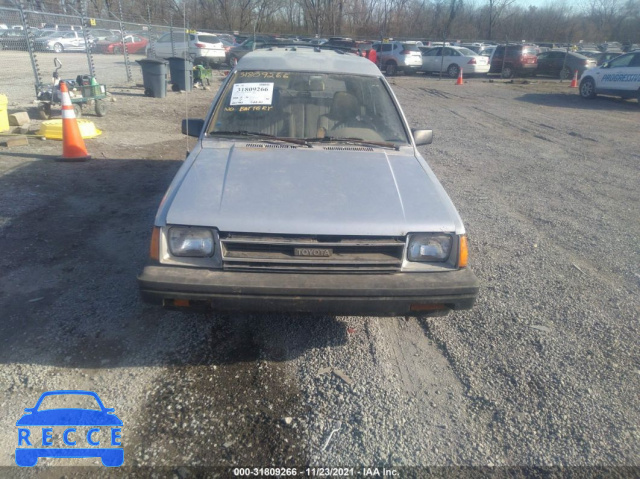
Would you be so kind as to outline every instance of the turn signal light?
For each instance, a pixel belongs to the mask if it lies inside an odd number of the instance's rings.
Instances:
[[[458,261],[458,268],[466,267],[468,262],[468,252],[467,237],[463,235],[464,236],[460,236],[459,248]]]
[[[154,226],[152,233],[150,248],[150,259],[154,260],[159,261],[159,246],[160,232],[160,228]]]

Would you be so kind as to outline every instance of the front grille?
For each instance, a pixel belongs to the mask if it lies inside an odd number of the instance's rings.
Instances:
[[[405,241],[404,237],[350,237],[322,236],[254,235],[231,233],[220,233],[220,240],[224,270],[246,271],[319,272],[399,272],[402,263]]]

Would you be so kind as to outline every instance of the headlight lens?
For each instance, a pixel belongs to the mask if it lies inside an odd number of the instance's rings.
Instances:
[[[410,237],[407,255],[409,261],[422,262],[443,262],[448,260],[451,251],[452,243],[452,236],[445,234],[415,234]]]
[[[212,231],[204,228],[176,227],[171,227],[169,231],[168,239],[170,251],[172,255],[182,257],[208,257],[213,255],[214,249],[214,240]]]

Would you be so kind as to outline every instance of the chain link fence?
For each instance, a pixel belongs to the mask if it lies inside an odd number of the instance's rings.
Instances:
[[[98,12],[89,8],[87,12],[73,10],[72,14],[19,8],[0,7],[0,61],[3,66],[0,72],[0,93],[8,97],[10,106],[23,107],[35,101],[38,92],[53,83],[54,57],[62,63],[59,73],[60,79],[74,79],[79,75],[92,75],[101,84],[112,85],[140,84],[142,80],[141,69],[136,60],[147,57],[155,57],[156,40],[167,33],[186,34],[185,29],[168,25],[152,25],[140,16],[140,23],[122,20],[122,11],[119,16],[111,12]],[[172,42],[175,35],[168,35]]]

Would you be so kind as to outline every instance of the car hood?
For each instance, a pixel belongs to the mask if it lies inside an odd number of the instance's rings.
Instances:
[[[310,148],[269,148],[276,145],[261,143],[252,148],[238,144],[224,148],[212,146],[219,142],[204,139],[204,148],[193,153],[176,177],[165,199],[164,217],[165,224],[211,226],[227,232],[251,232],[289,234],[375,235],[398,236],[414,231],[432,231],[461,232],[463,227],[455,208],[428,166],[413,155],[413,149],[404,148],[404,153],[392,150],[359,148],[348,145],[330,145],[344,150],[328,150],[321,146]]]
[[[16,423],[17,426],[65,426],[69,425],[80,426],[123,426],[122,422],[116,415],[96,410],[67,408],[69,409],[55,409],[39,411],[23,415]]]

